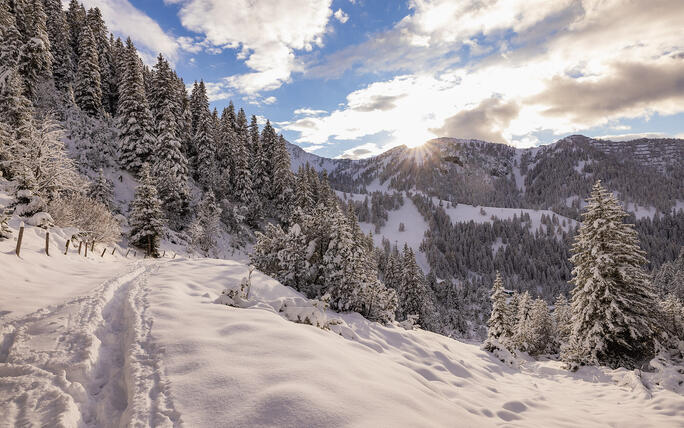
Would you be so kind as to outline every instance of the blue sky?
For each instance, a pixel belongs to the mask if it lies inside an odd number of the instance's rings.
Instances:
[[[684,137],[684,31],[684,1],[675,0],[229,0],[85,0],[86,7],[100,6],[110,27],[117,35],[132,37],[148,64],[160,50],[173,62],[180,75],[189,83],[201,77],[207,83],[213,105],[220,109],[232,99],[236,105],[261,118],[269,118],[287,139],[316,154],[332,157],[366,157],[400,144],[416,146],[433,137],[477,138],[524,147],[549,143],[573,133],[624,139],[642,135]]]

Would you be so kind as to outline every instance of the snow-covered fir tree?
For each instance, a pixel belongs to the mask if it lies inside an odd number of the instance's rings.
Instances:
[[[563,295],[559,295],[556,299],[554,303],[553,320],[555,325],[556,337],[557,340],[561,346],[569,340],[572,328],[572,310],[567,298]]]
[[[563,355],[565,360],[577,364],[604,364],[613,367],[633,367],[653,353],[653,310],[655,302],[648,279],[642,268],[647,262],[642,251],[639,247],[637,235],[632,226],[622,221],[626,215],[618,200],[597,181],[588,200],[586,209],[582,216],[582,223],[573,246],[571,260],[574,265],[572,283],[576,286],[572,291],[572,317],[573,325],[571,337],[572,344]]]
[[[431,294],[428,288],[423,274],[415,259],[413,249],[405,245],[403,251],[402,262],[402,275],[398,290],[398,296],[399,304],[398,313],[399,319],[406,319],[410,315],[419,315],[418,321],[420,325],[424,326],[433,321],[434,309],[432,302]]]
[[[101,97],[103,109],[112,116],[116,114],[116,99],[117,83],[114,79],[112,51],[110,41],[111,36],[103,19],[100,9],[96,7],[88,10],[87,15],[87,22],[94,39],[97,53],[100,76]],[[84,54],[81,51],[80,56]]]
[[[197,208],[197,217],[190,229],[193,246],[200,250],[206,256],[210,256],[215,251],[218,237],[220,233],[220,225],[221,209],[217,204],[215,196],[210,189],[204,195],[200,203]]]
[[[291,171],[290,157],[286,145],[284,137],[280,135],[277,140],[273,155],[272,182],[272,198],[274,214],[280,222],[286,222],[290,218],[293,207],[294,191],[294,177]]]
[[[70,35],[65,12],[62,8],[62,2],[59,0],[44,0],[45,10],[47,18],[47,28],[50,45],[50,50],[53,59],[52,68],[55,87],[62,93],[68,92],[74,77],[74,72],[75,66],[72,62],[72,53],[70,43]]]
[[[250,152],[248,127],[246,115],[243,109],[240,109],[237,115],[235,131],[234,164],[234,170],[233,174],[234,184],[232,193],[235,199],[240,205],[244,215],[249,219],[253,211],[252,205],[254,202],[253,192],[254,184],[252,180],[252,171],[250,167]]]
[[[113,193],[113,185],[110,180],[106,178],[102,169],[100,169],[97,178],[91,182],[89,190],[89,197],[94,200],[99,202],[106,206],[108,209],[112,209]]]
[[[534,300],[531,306],[529,317],[526,327],[526,351],[532,355],[536,355],[546,353],[553,350],[553,338],[554,333],[552,320],[546,302],[540,298]]]
[[[12,234],[12,230],[10,228],[8,223],[11,217],[8,209],[3,207],[0,211],[0,240],[4,240],[10,238]]]
[[[198,85],[197,90],[192,96],[196,97],[194,108],[198,109],[192,116],[196,117],[195,132],[193,138],[193,144],[196,151],[195,167],[197,182],[206,190],[213,189],[217,186],[218,180],[216,149],[214,135],[215,124],[209,109],[209,103],[204,82],[200,81]]]
[[[152,156],[156,147],[155,130],[143,83],[142,70],[142,65],[130,37],[126,42],[126,46],[123,56],[122,62],[124,69],[119,89],[118,116],[119,126],[120,162],[123,167],[132,171],[136,171],[146,162],[154,163]]]
[[[102,105],[102,96],[100,72],[100,68],[96,43],[91,30],[87,24],[82,27],[82,33],[79,38],[79,50],[80,54],[79,59],[74,90],[74,94],[76,102],[80,108],[90,116],[97,116],[101,113]]]
[[[162,203],[158,196],[157,190],[150,173],[150,168],[148,164],[143,164],[140,169],[139,176],[139,183],[136,189],[135,196],[131,203],[129,219],[130,230],[129,237],[131,243],[136,246],[142,248],[151,256],[157,257],[160,239],[165,234],[165,218],[162,209]]]
[[[74,75],[75,73],[75,67],[77,66],[79,54],[79,38],[82,30],[82,26],[86,25],[87,21],[87,14],[83,5],[77,0],[70,0],[66,13],[66,17],[69,30],[69,42],[71,49],[71,53],[72,57],[71,62],[74,68]]]
[[[47,17],[44,10],[43,0],[15,0],[14,4],[17,26],[23,37],[22,46],[19,52],[19,70],[23,78],[25,92],[28,98],[32,99],[36,97],[37,87],[42,80],[52,77],[52,63],[53,59],[50,49],[50,43],[47,28]]]
[[[508,319],[507,321],[508,311],[506,301],[506,295],[504,292],[503,281],[499,272],[497,272],[495,280],[492,287],[491,297],[492,307],[491,313],[487,324],[488,328],[487,333],[488,339],[505,340],[508,329]]]
[[[659,301],[659,307],[661,314],[661,322],[659,326],[664,332],[666,337],[663,339],[666,341],[671,341],[684,340],[684,306],[680,300],[673,294],[668,294],[665,298]]]
[[[515,330],[511,341],[512,345],[515,349],[526,350],[528,349],[529,341],[529,319],[532,303],[532,298],[527,290],[521,294],[518,300],[518,311],[516,317],[516,321]]]

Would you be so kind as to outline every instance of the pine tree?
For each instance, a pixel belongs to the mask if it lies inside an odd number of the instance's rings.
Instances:
[[[200,185],[205,189],[214,189],[218,181],[218,173],[216,167],[216,148],[214,138],[214,121],[211,113],[209,109],[209,104],[204,83],[201,80],[197,88],[196,99],[196,107],[200,110],[192,114],[196,117],[195,132],[193,138],[194,146],[197,152],[195,166],[197,179]]]
[[[507,305],[506,310],[506,331],[505,336],[509,338],[513,338],[517,329],[518,319],[518,315],[520,296],[518,293],[514,293],[510,299]]]
[[[553,318],[558,341],[561,345],[567,343],[571,334],[572,326],[572,310],[566,297],[561,294],[555,299],[554,306]]]
[[[130,242],[134,245],[145,249],[149,255],[157,257],[160,240],[164,233],[165,227],[165,220],[161,206],[161,201],[158,197],[157,191],[150,174],[150,168],[148,164],[143,164],[140,170],[139,177],[139,183],[136,189],[134,200],[131,203],[131,210],[129,220],[130,228]]]
[[[8,209],[2,208],[0,211],[0,241],[11,238],[12,232],[8,224],[11,217]]]
[[[202,253],[208,256],[216,249],[216,239],[220,232],[220,220],[221,210],[218,206],[213,192],[210,190],[204,194],[203,198],[198,207],[198,212],[197,217],[190,230],[192,238],[192,242],[195,247],[199,248]]]
[[[157,161],[154,166],[154,173],[160,197],[164,203],[164,207],[170,218],[178,220],[187,214],[189,197],[187,160],[183,152],[180,137],[180,131],[179,120],[182,120],[182,107],[177,97],[177,89],[174,75],[167,61],[160,54],[156,65],[153,86],[151,92],[151,105],[157,127],[156,131],[157,139],[156,157]]]
[[[294,191],[294,177],[291,171],[290,157],[286,145],[284,137],[280,135],[277,141],[273,155],[272,180],[272,192],[271,199],[273,200],[275,212],[275,217],[282,222],[287,222],[291,216],[293,207]]]
[[[77,0],[70,0],[66,15],[67,22],[69,29],[69,42],[71,49],[71,56],[72,54],[71,62],[75,68],[78,62],[79,54],[79,38],[82,31],[82,27],[87,23],[87,15],[84,6]]]
[[[52,64],[55,87],[63,93],[68,93],[72,82],[74,79],[74,72],[75,66],[72,62],[72,52],[70,44],[69,28],[65,14],[60,0],[44,0],[46,16],[47,16],[47,30],[50,43],[50,50],[53,60]]]
[[[0,3],[0,76],[10,70],[17,68],[19,63],[17,53],[21,51],[22,45],[21,35],[19,32],[15,16],[11,11],[9,2],[4,1]]]
[[[15,0],[15,10],[17,18],[17,25],[19,32],[23,37],[23,44],[19,54],[19,71],[24,79],[24,89],[27,97],[31,99],[35,98],[38,84],[44,79],[52,78],[52,55],[50,51],[50,43],[47,28],[47,17],[45,13],[42,0]]]
[[[431,320],[432,310],[430,299],[430,295],[422,272],[416,262],[412,248],[405,245],[403,250],[402,271],[402,275],[398,293],[399,308],[398,313],[400,319],[406,319],[410,315],[418,315],[419,323],[424,326]]]
[[[110,44],[110,37],[112,37],[107,28],[99,8],[95,7],[87,11],[87,22],[92,32],[96,48],[100,75],[101,97],[104,110],[112,116],[116,115],[116,104],[115,100],[116,96],[113,92],[116,92],[116,88],[113,73],[113,65],[112,48]]]
[[[668,294],[665,298],[659,302],[660,310],[662,318],[660,325],[662,329],[671,340],[684,340],[684,307],[679,299],[672,294]]]
[[[79,49],[80,54],[74,90],[74,94],[76,102],[80,108],[90,116],[97,116],[101,113],[102,105],[102,95],[101,86],[100,69],[97,50],[94,37],[89,26],[85,25],[79,39],[80,44]]]
[[[252,172],[250,168],[249,136],[246,116],[244,110],[240,108],[236,120],[235,137],[236,135],[235,145],[234,164],[235,162],[234,178],[235,182],[233,190],[236,201],[241,205],[245,215],[249,215],[252,211],[251,206],[253,202],[253,191]]]
[[[547,304],[541,299],[535,299],[531,306],[529,320],[527,327],[528,328],[527,339],[528,345],[526,351],[532,355],[536,355],[544,353],[552,349],[553,327]]]
[[[529,349],[530,338],[529,329],[529,322],[532,303],[532,299],[528,291],[526,291],[520,295],[518,302],[517,325],[516,323],[515,332],[512,338],[512,345],[517,349],[525,351]]]
[[[571,338],[572,345],[564,354],[564,358],[572,363],[606,364],[612,367],[633,367],[652,352],[652,312],[655,302],[648,280],[641,267],[647,262],[638,244],[638,237],[631,225],[622,222],[626,215],[617,199],[604,189],[599,180],[594,186],[585,211],[582,216],[582,224],[573,244],[571,261],[574,265],[572,283],[576,286],[572,291],[572,314],[573,326]]]
[[[136,171],[146,162],[156,162],[152,157],[156,144],[154,136],[154,125],[149,108],[143,85],[142,66],[130,37],[126,43],[126,47],[123,60],[124,69],[120,89],[120,96],[118,105],[119,125],[120,161],[123,167],[132,171]]]
[[[506,296],[504,292],[503,283],[500,273],[498,271],[492,288],[491,300],[492,302],[492,309],[488,323],[488,339],[498,339],[506,337],[507,328],[507,317]]]
[[[113,196],[113,184],[106,178],[102,169],[100,168],[96,179],[91,182],[89,193],[90,198],[103,204],[110,210],[112,206]]]

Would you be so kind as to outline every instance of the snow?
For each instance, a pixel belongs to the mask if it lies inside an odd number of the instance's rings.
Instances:
[[[109,278],[94,269],[83,269],[79,276],[55,276],[64,294],[61,302],[56,297],[51,306],[3,324],[0,351],[0,426],[80,426],[418,426],[569,426],[671,427],[684,425],[684,401],[681,395],[649,382],[648,373],[583,367],[575,374],[562,369],[559,362],[520,358],[510,367],[476,346],[420,330],[405,330],[397,325],[380,326],[354,314],[326,314],[340,320],[344,334],[290,321],[275,309],[274,302],[305,301],[300,294],[257,272],[252,275],[252,288],[246,309],[213,303],[225,287],[234,287],[249,271],[246,265],[230,260],[178,258],[174,260],[115,260]],[[30,285],[48,273],[26,269],[25,261],[3,251],[0,260],[12,277],[21,271]],[[54,268],[68,258],[44,257],[46,267]],[[98,266],[96,261],[74,258],[75,263],[88,267]],[[31,299],[34,291],[25,289],[24,299]]]
[[[515,160],[513,168],[513,172],[517,189],[524,193],[525,193],[526,189],[525,182],[525,177],[526,176],[522,175],[520,166],[522,157],[525,151],[520,149],[515,149]]]
[[[541,216],[544,215],[551,217],[555,214],[558,219],[560,226],[566,231],[577,226],[577,221],[560,215],[548,210],[540,210],[513,208],[509,208],[482,206],[476,206],[458,203],[447,209],[447,202],[443,200],[443,207],[453,223],[462,222],[491,223],[493,215],[500,220],[509,220],[516,216],[520,219],[521,213],[529,214],[533,230],[538,230],[541,226]],[[433,198],[435,205],[439,205],[439,199]],[[566,226],[562,226],[562,220],[566,220]],[[481,213],[484,209],[484,214]]]
[[[425,255],[420,249],[420,245],[429,226],[411,199],[404,195],[404,204],[398,210],[388,211],[388,219],[384,226],[381,228],[380,233],[375,234],[375,225],[368,223],[360,223],[362,230],[367,234],[372,231],[375,245],[382,248],[382,241],[383,237],[389,240],[392,245],[396,244],[401,251],[405,243],[413,249],[418,264],[425,273],[429,272],[430,268]],[[399,232],[399,223],[405,223],[405,231]]]

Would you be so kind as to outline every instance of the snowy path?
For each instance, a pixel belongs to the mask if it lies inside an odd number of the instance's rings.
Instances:
[[[86,426],[109,427],[136,425],[174,426],[179,417],[168,400],[159,362],[155,358],[150,339],[151,321],[147,316],[147,276],[159,268],[159,263],[138,262],[131,265],[129,273],[104,282],[90,293],[54,307],[45,308],[1,326],[0,368],[0,426]]]

